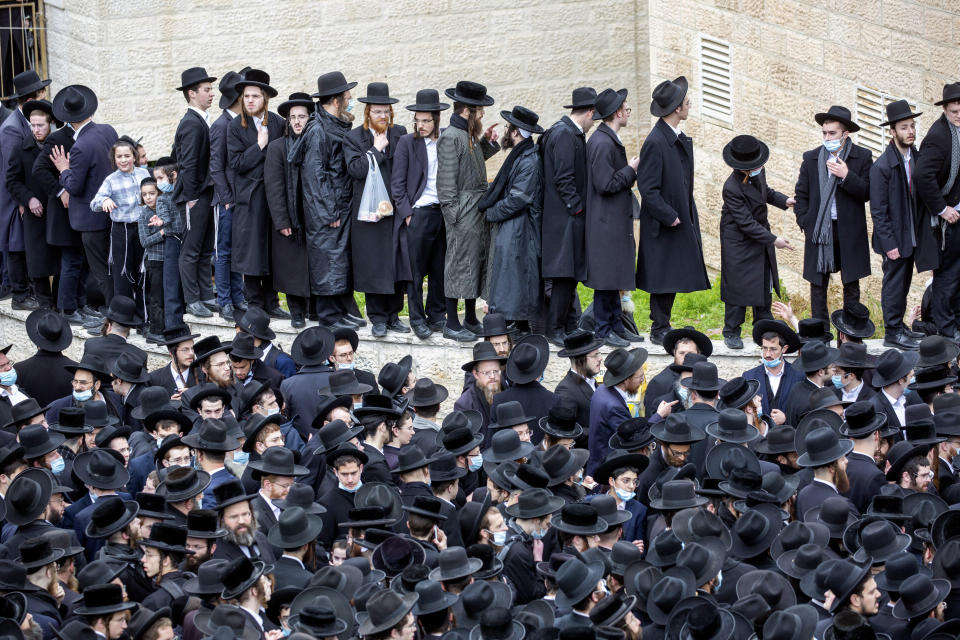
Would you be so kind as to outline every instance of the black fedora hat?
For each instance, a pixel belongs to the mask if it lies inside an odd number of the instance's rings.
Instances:
[[[107,538],[128,525],[138,516],[140,509],[137,501],[123,499],[118,496],[104,496],[102,500],[98,500],[93,509],[84,533],[89,538],[100,539]]]
[[[799,580],[816,570],[816,568],[829,559],[836,559],[836,555],[828,546],[811,542],[803,544],[796,548],[785,551],[775,559],[776,565],[781,572],[788,576]]]
[[[646,613],[653,623],[661,626],[666,625],[668,618],[677,604],[682,600],[695,594],[697,586],[694,574],[686,567],[676,567],[671,569],[656,582],[649,590],[646,600]]]
[[[430,378],[418,378],[413,388],[406,393],[405,395],[411,407],[422,407],[440,404],[447,399],[449,393],[446,387],[436,384]]]
[[[870,561],[874,564],[883,564],[890,558],[904,551],[909,547],[911,539],[909,535],[900,533],[898,527],[883,519],[873,521],[863,526],[859,533],[860,548],[853,551],[852,559],[856,562],[861,563]],[[854,527],[859,525],[850,525]]]
[[[746,379],[740,376],[730,379],[722,385],[718,393],[719,401],[718,408],[726,408],[741,409],[752,401],[757,394],[759,387],[759,381],[752,379]]]
[[[706,357],[712,356],[713,343],[708,336],[689,325],[686,326],[672,329],[665,334],[663,340],[663,347],[666,353],[673,355],[678,343],[683,340],[692,340],[696,345],[698,349],[698,353]]]
[[[207,637],[213,637],[217,630],[222,628],[229,629],[230,635],[238,640],[256,640],[262,637],[261,631],[255,624],[252,618],[239,606],[227,604],[218,604],[212,609],[202,609],[198,611],[194,619],[195,628]]]
[[[426,579],[418,582],[415,587],[415,591],[419,597],[416,605],[413,610],[415,616],[427,615],[448,609],[454,605],[459,599],[458,594],[451,593],[444,590],[440,582],[432,579]]]
[[[777,455],[796,451],[795,442],[795,428],[786,424],[769,430],[766,438],[755,446],[754,450],[757,454],[766,455]]]
[[[649,460],[646,455],[635,453],[631,453],[625,450],[614,449],[609,452],[600,464],[594,470],[593,475],[596,480],[602,484],[609,484],[608,480],[611,474],[616,470],[620,468],[635,468],[639,476],[649,465]]]
[[[704,509],[696,507],[681,510],[674,514],[672,521],[672,527],[677,537],[684,543],[695,542],[705,538],[715,538],[721,541],[725,549],[730,549],[731,537],[729,529],[718,516]]]
[[[203,67],[191,67],[181,72],[181,85],[175,89],[181,92],[194,87],[199,84],[208,82],[211,83],[217,80],[217,78],[209,75]]]
[[[350,369],[341,369],[330,374],[328,381],[331,395],[337,397],[343,396],[364,395],[372,391],[372,386],[358,381],[354,370]]]
[[[602,562],[587,563],[576,557],[571,557],[557,571],[555,579],[557,586],[556,602],[559,607],[574,606],[596,590],[598,581],[603,577],[605,570]]]
[[[673,444],[684,444],[697,442],[706,438],[706,433],[701,427],[690,424],[682,414],[671,413],[665,420],[654,425],[650,428],[651,433],[658,441]]]
[[[947,364],[953,362],[960,353],[960,347],[941,335],[925,336],[921,341],[919,349],[919,357],[915,366],[919,368],[931,367],[937,365]]]
[[[16,560],[29,571],[48,565],[64,557],[65,553],[64,550],[55,548],[51,544],[50,539],[43,537],[38,537],[26,540],[20,545],[19,556]]]
[[[290,354],[295,363],[301,366],[324,365],[332,353],[335,340],[332,332],[324,327],[314,326],[301,331],[294,340]]]
[[[229,600],[237,597],[253,586],[266,571],[267,567],[264,562],[257,560],[252,561],[245,556],[241,555],[229,561],[221,569],[220,579],[224,586],[221,596],[224,600]]]
[[[798,604],[782,610],[775,610],[765,621],[763,627],[763,640],[809,640],[813,635],[819,620],[818,612],[813,606],[806,604]]]
[[[872,498],[864,515],[874,515],[886,520],[894,522],[899,526],[904,522],[911,519],[911,517],[904,507],[904,500],[902,495],[898,493],[877,493]],[[938,497],[931,495],[931,498]]]
[[[628,90],[624,88],[617,90],[608,87],[598,94],[595,100],[595,112],[593,116],[593,120],[600,120],[608,117],[614,114],[622,105],[628,94]]]
[[[240,450],[250,453],[254,451],[257,438],[266,427],[272,424],[281,425],[285,419],[280,414],[268,415],[270,416],[253,413],[245,421],[243,425],[243,431],[245,438]],[[255,381],[248,384],[246,388],[255,387],[259,387],[264,390],[268,385],[261,387],[261,383]]]
[[[681,106],[688,90],[688,84],[687,80],[683,75],[672,81],[666,80],[657,85],[652,92],[652,99],[650,107],[651,114],[656,117],[664,117],[674,112],[677,108]]]
[[[279,115],[285,119],[288,118],[291,109],[298,106],[306,108],[309,114],[313,111],[315,104],[309,94],[304,92],[295,92],[288,95],[288,99],[279,105],[277,109]]]
[[[322,455],[334,450],[351,439],[360,435],[365,428],[361,425],[347,425],[343,420],[333,420],[325,425],[319,430],[318,436],[322,445],[312,451],[316,455]]]
[[[313,421],[311,426],[315,429],[319,430],[329,424],[327,420],[334,409],[339,408],[345,409],[349,412],[353,407],[352,395],[332,395],[320,394],[316,407],[317,414]],[[358,433],[363,431],[362,425],[357,425],[360,427]]]
[[[871,320],[866,306],[858,302],[851,302],[846,304],[840,309],[835,310],[831,315],[831,322],[838,331],[853,338],[869,338],[875,333],[875,325]]]
[[[937,106],[941,106],[949,102],[960,101],[960,82],[953,83],[945,84],[943,87],[941,99],[933,104]]]
[[[150,379],[146,367],[146,363],[137,355],[131,351],[124,351],[109,365],[108,370],[113,376],[122,381],[137,384],[146,384]]]
[[[287,625],[295,632],[302,632],[316,638],[324,638],[336,636],[345,632],[348,627],[348,623],[338,617],[332,606],[326,606],[315,604],[309,604],[300,609],[298,613],[288,617]]]
[[[789,581],[782,575],[772,570],[753,570],[739,576],[736,586],[737,597],[742,599],[753,593],[761,595],[774,611],[782,611],[797,604],[796,594]]]
[[[599,349],[605,342],[601,339],[597,339],[593,332],[578,328],[565,336],[563,341],[564,347],[558,353],[559,357],[573,358],[585,355]]]
[[[227,425],[223,420],[211,419],[205,419],[187,435],[182,438],[183,443],[191,448],[203,451],[224,452],[233,451],[241,447],[240,441],[228,433]]]
[[[839,351],[835,348],[829,347],[823,342],[819,340],[814,340],[803,345],[798,356],[792,366],[796,369],[802,372],[807,373],[815,372],[821,369],[825,369],[836,360],[839,355]]]
[[[823,503],[807,510],[802,516],[805,522],[817,522],[827,527],[831,539],[842,539],[845,531],[849,525],[857,521],[857,516],[853,513],[850,502],[843,496],[835,496],[825,499]]]
[[[945,546],[947,542],[955,538],[960,535],[960,510],[948,509],[937,516],[930,528],[930,536],[932,541],[937,549]],[[9,503],[8,505],[8,521],[9,519]]]
[[[36,92],[45,87],[51,85],[51,80],[42,80],[38,74],[34,69],[28,69],[16,74],[13,79],[14,92],[10,97],[11,99],[16,98],[20,98]]]
[[[259,460],[250,461],[247,466],[253,471],[252,476],[255,481],[259,480],[261,476],[267,476],[272,475],[286,477],[297,477],[309,474],[309,468],[295,463],[297,455],[293,450],[278,446],[274,446],[266,449]]]
[[[782,529],[783,521],[778,515],[764,508],[753,508],[748,510],[739,518],[735,522],[731,530],[731,555],[740,559],[751,558],[767,551]]]
[[[726,495],[744,499],[752,492],[762,490],[762,479],[759,464],[753,465],[752,460],[747,456],[741,457],[736,455],[738,449],[749,452],[742,446],[727,444],[730,461],[726,465],[720,464],[718,470],[712,471],[721,477],[724,471],[728,471],[727,480],[721,481],[718,486]],[[708,470],[711,470],[712,464],[708,464]],[[716,445],[715,450],[724,445]],[[745,462],[750,459],[750,463]]]
[[[126,603],[123,599],[123,587],[116,584],[93,585],[84,590],[82,596],[82,603],[73,610],[76,615],[92,617],[106,615],[135,608],[138,603],[131,601]]]
[[[516,518],[526,519],[541,518],[560,510],[564,503],[563,499],[552,495],[547,489],[535,488],[521,492],[517,502],[505,508],[507,514]]]
[[[533,451],[534,447],[530,442],[521,441],[517,432],[511,429],[501,429],[492,435],[490,447],[483,452],[484,460],[491,462],[505,462],[511,460],[517,460],[528,457]]]
[[[622,449],[630,451],[635,451],[649,445],[654,442],[654,438],[650,431],[650,426],[645,417],[631,418],[623,422],[617,427],[617,431],[608,439],[608,444],[611,449]]]
[[[718,376],[716,364],[707,361],[695,363],[692,368],[692,375],[681,380],[681,385],[690,389],[697,391],[718,391],[722,387],[723,383]]]
[[[127,633],[131,640],[141,640],[150,628],[162,618],[171,618],[171,611],[170,607],[161,607],[155,611],[141,605],[130,619],[128,623]]]
[[[272,500],[273,504],[282,511],[294,507],[299,507],[309,514],[316,515],[320,515],[326,512],[326,508],[315,501],[315,493],[311,486],[303,483],[294,483],[290,488],[285,498],[281,500]]]
[[[908,620],[928,614],[936,608],[939,604],[945,600],[951,589],[951,585],[948,580],[932,578],[919,574],[908,578],[900,585],[900,597],[893,609],[893,616],[900,619]]]
[[[231,479],[219,485],[213,489],[218,511],[222,511],[227,507],[241,502],[253,500],[258,494],[247,494],[244,489],[243,485],[239,479]]]
[[[878,126],[883,127],[891,126],[897,122],[909,119],[914,119],[922,115],[922,112],[913,113],[911,108],[907,100],[903,99],[891,102],[886,105],[886,114],[887,120],[883,122]]]
[[[508,325],[506,318],[503,314],[494,312],[486,314],[482,320],[482,330],[477,335],[478,337],[489,338],[504,335],[512,335],[514,332],[514,328]]]
[[[27,334],[30,339],[39,349],[54,352],[60,352],[67,348],[72,341],[73,335],[69,324],[62,315],[47,309],[37,309],[29,314],[25,322]]]
[[[225,407],[230,407],[234,398],[228,389],[219,387],[216,383],[208,382],[184,390],[182,397],[182,403],[199,413],[202,400],[208,398],[220,398]]]
[[[737,409],[722,409],[719,414],[717,421],[706,425],[705,430],[708,435],[725,442],[734,443],[746,443],[755,440],[759,435],[759,430],[749,423],[745,413]]]
[[[210,474],[204,471],[186,467],[170,468],[156,492],[161,495],[170,503],[182,502],[201,493],[210,483]]]
[[[761,319],[753,324],[752,337],[755,344],[761,347],[762,341],[762,335],[769,333],[776,333],[786,345],[786,349],[785,353],[790,353],[799,349],[801,344],[799,337],[787,324],[779,320]]]
[[[570,438],[575,439],[581,436],[584,431],[583,427],[576,422],[577,414],[576,406],[571,402],[559,397],[550,408],[547,416],[540,418],[539,423],[540,429],[545,433],[555,438]]]
[[[358,82],[347,82],[342,72],[338,71],[334,71],[320,75],[317,80],[318,92],[311,96],[315,98],[320,98],[342,94],[356,86]]]
[[[430,573],[430,579],[440,582],[458,580],[472,575],[481,569],[483,562],[478,558],[469,557],[465,548],[460,546],[454,546],[440,552],[436,567]]]
[[[359,508],[370,507],[379,507],[383,509],[386,517],[391,520],[391,525],[397,524],[404,519],[402,498],[397,487],[391,483],[383,482],[366,482],[355,492],[355,506]]]
[[[824,323],[821,319],[813,318],[803,318],[798,323],[798,334],[801,344],[807,344],[808,342],[815,341],[829,343],[833,338],[832,334],[826,330]]]
[[[465,371],[472,371],[475,366],[480,362],[487,361],[493,361],[502,362],[507,360],[507,357],[498,355],[493,345],[487,341],[481,341],[474,344],[472,352],[472,359],[460,367]]]
[[[364,396],[362,406],[354,410],[354,415],[358,418],[362,418],[366,416],[377,416],[399,418],[403,413],[393,401],[391,396],[383,394],[369,394]]]
[[[69,531],[55,527],[43,533],[42,537],[47,538],[54,549],[58,549],[64,552],[64,558],[70,558],[78,556],[84,552],[85,548],[81,546],[72,544],[73,537]]]
[[[245,87],[250,86],[254,86],[259,88],[266,92],[270,98],[278,96],[278,91],[270,85],[270,76],[267,72],[257,69],[249,69],[243,74],[243,79],[238,81],[235,85],[236,90],[241,96]]]
[[[759,168],[766,164],[769,157],[769,147],[764,143],[752,135],[738,135],[725,145],[722,151],[723,160],[733,169],[747,171]]]
[[[510,381],[519,384],[525,384],[539,379],[546,367],[549,360],[549,343],[544,336],[537,334],[532,334],[520,340],[512,350],[507,360],[506,373]]]
[[[367,104],[386,105],[391,105],[400,101],[398,99],[390,97],[389,92],[388,84],[384,82],[372,82],[367,85],[366,95],[362,97],[356,98],[359,102]]]
[[[274,546],[281,549],[294,549],[300,547],[317,538],[323,526],[320,516],[309,514],[299,507],[291,507],[281,512],[277,522],[268,532],[267,539]]]
[[[500,114],[507,122],[522,130],[535,134],[542,134],[544,131],[543,127],[538,125],[539,116],[531,110],[519,105],[515,105],[511,111],[502,110]]]
[[[872,368],[872,365],[867,363],[867,351],[866,347],[863,343],[843,342],[838,346],[839,356],[834,364],[839,367],[846,369],[863,369]]]
[[[409,505],[403,504],[402,508],[409,513],[413,513],[439,522],[448,520],[448,517],[442,513],[443,507],[443,502],[439,498],[432,496],[415,496],[412,503]]]
[[[110,383],[111,379],[111,374],[107,371],[106,366],[103,360],[99,355],[92,353],[85,353],[79,363],[75,363],[64,365],[64,369],[74,374],[78,370],[89,371],[96,378],[105,383]],[[89,401],[84,407],[89,408]]]
[[[848,406],[844,413],[844,421],[840,428],[841,435],[854,439],[866,438],[883,427],[887,420],[886,414],[877,411],[874,405],[868,401],[858,401]]]
[[[381,368],[378,374],[377,381],[382,389],[382,393],[391,398],[397,397],[407,382],[413,363],[412,356],[408,355],[403,356],[398,362],[388,362]]]
[[[191,333],[189,328],[185,325],[178,325],[171,328],[165,328],[162,335],[164,339],[160,344],[169,348],[176,347],[182,343],[187,341],[194,340],[200,337],[200,334]]]
[[[416,541],[407,536],[385,531],[385,538],[381,541],[377,538],[377,544],[370,558],[374,570],[382,572],[384,576],[394,577],[405,573],[412,567],[423,564],[425,553]],[[455,572],[461,567],[454,568],[455,563],[452,556],[447,555],[447,566],[448,570]],[[367,538],[370,538],[371,531],[367,531]],[[467,556],[464,550],[463,557]],[[479,562],[475,566],[479,567]]]
[[[618,540],[614,544],[609,553],[606,557],[609,573],[622,579],[624,576],[628,567],[634,563],[641,560],[643,553],[637,546],[632,543],[625,540]]]
[[[551,520],[551,526],[558,531],[571,535],[589,536],[605,532],[608,528],[608,523],[599,517],[598,513],[594,507],[588,503],[569,503],[562,507],[560,513]]]
[[[915,575],[924,575],[928,577],[949,578],[956,581],[960,573],[946,574],[938,571],[938,565],[943,568],[941,552],[949,548],[954,554],[960,542],[951,542],[942,549],[938,549],[933,561],[933,570],[920,564],[915,556],[911,553],[904,552],[896,554],[887,559],[883,570],[875,576],[878,588],[887,591],[899,592],[904,581]]]
[[[186,548],[187,529],[183,527],[166,522],[160,522],[154,524],[151,528],[149,537],[140,540],[138,545],[155,548],[165,552],[185,554],[190,554],[194,553]]]
[[[227,71],[221,79],[217,87],[221,94],[218,104],[221,109],[228,109],[236,102],[239,97],[236,87],[236,83],[242,79],[242,75],[235,71]]]
[[[525,415],[525,412],[520,402],[516,401],[508,401],[500,404],[496,407],[495,421],[492,421],[488,426],[488,430],[496,431],[495,430],[527,424],[535,420],[535,417]]]
[[[705,505],[709,500],[702,496],[697,495],[695,491],[696,486],[693,481],[685,479],[667,481],[661,489],[661,494],[659,498],[650,501],[650,507],[662,511],[676,511]]]
[[[415,605],[419,597],[417,593],[410,593],[400,594],[391,589],[385,589],[373,595],[367,603],[366,616],[358,627],[357,632],[360,636],[369,636],[378,634],[393,627],[405,618]]]
[[[607,494],[601,494],[595,496],[590,502],[593,507],[597,510],[599,517],[606,521],[611,528],[622,525],[630,520],[632,516],[624,509],[618,509],[615,498]]]
[[[407,444],[399,448],[397,466],[392,469],[393,473],[403,473],[427,467],[434,461],[434,457],[429,457],[425,455],[420,447],[414,444]]]
[[[954,588],[960,585],[960,540],[954,539],[947,542],[937,550],[932,563],[932,576],[949,580]],[[910,575],[917,573],[918,566],[917,557],[909,553],[905,553],[900,556],[906,556],[909,563],[904,571],[900,572],[904,579]],[[885,567],[885,571],[890,571],[892,559]]]
[[[205,337],[195,343],[194,347],[196,356],[195,360],[190,365],[191,368],[198,367],[207,359],[213,355],[220,352],[225,352],[229,354],[233,347],[230,342],[223,343],[218,336],[214,335]]]
[[[449,104],[440,102],[439,93],[436,89],[422,89],[416,92],[415,104],[407,105],[405,109],[415,112],[439,112],[450,108]]]
[[[14,405],[10,408],[10,421],[3,426],[6,428],[16,427],[24,424],[32,418],[46,412],[47,407],[41,407],[37,401],[33,398],[29,398]],[[79,421],[82,427],[83,421],[83,410],[79,408],[80,416]],[[66,434],[68,432],[55,429],[57,432]],[[80,433],[92,431],[92,427],[86,431],[81,431]],[[50,425],[51,428],[55,425]]]
[[[551,447],[541,456],[541,463],[544,471],[549,477],[549,486],[556,486],[565,482],[585,465],[590,453],[584,449],[569,449],[559,444]]]
[[[833,105],[826,112],[822,112],[815,114],[815,120],[820,126],[827,120],[837,121],[844,125],[847,130],[851,133],[859,131],[860,127],[852,119],[851,113],[849,109],[843,106]]]
[[[683,361],[679,363],[674,362],[668,365],[668,369],[678,375],[685,372],[692,372],[694,365],[698,363],[707,362],[707,357],[701,354],[694,352],[689,352],[684,355]]]
[[[842,417],[832,409],[818,409],[807,413],[800,421],[796,428],[795,439],[795,446],[798,454],[802,454],[807,451],[806,438],[808,434],[814,430],[825,426],[830,428],[840,435],[840,428],[843,422]]]
[[[831,612],[839,608],[871,572],[871,563],[857,564],[848,560],[830,560],[826,564],[823,582],[828,589],[836,596],[830,608]]]
[[[164,520],[173,519],[173,516],[166,512],[166,500],[163,496],[152,493],[138,492],[135,497],[139,507],[138,515],[142,518],[150,518],[160,520]]]
[[[231,348],[229,354],[231,359],[252,360],[259,360],[263,355],[263,350],[254,345],[254,336],[245,332],[241,332],[236,335],[233,340],[228,343]]]
[[[116,295],[111,300],[110,305],[104,313],[106,319],[121,325],[129,327],[137,327],[143,324],[138,318],[136,302],[131,297],[120,295]]]
[[[122,461],[118,459],[103,447],[79,453],[74,460],[73,473],[85,484],[101,490],[114,490],[122,488],[128,483],[130,476]]]
[[[610,353],[604,360],[605,371],[603,383],[608,388],[613,387],[631,377],[647,360],[648,354],[647,350],[642,348],[636,348],[629,350],[618,348]]]
[[[853,449],[853,442],[848,439],[841,439],[833,429],[827,426],[823,426],[815,429],[806,435],[804,442],[806,451],[798,457],[797,464],[803,467],[814,467],[825,466],[846,455]]]
[[[79,123],[89,118],[97,111],[98,103],[96,95],[92,89],[83,85],[76,84],[67,86],[58,91],[53,100],[53,107],[54,117],[66,123]]]
[[[466,469],[457,465],[456,460],[456,456],[445,451],[434,453],[434,458],[430,465],[430,472],[431,482],[449,482],[464,477],[467,473]]]
[[[598,94],[594,88],[590,87],[580,87],[572,90],[571,104],[562,106],[565,109],[583,109],[595,106]]]
[[[467,105],[484,107],[494,105],[494,98],[487,94],[487,88],[482,84],[470,81],[462,80],[457,82],[456,86],[445,90],[445,95],[452,100]]]
[[[246,333],[265,341],[272,341],[276,339],[276,334],[270,327],[270,317],[261,307],[250,306],[236,322],[236,326]]]
[[[777,498],[777,504],[783,504],[791,497],[797,493],[797,490],[802,480],[802,474],[795,473],[785,477],[782,472],[778,469],[763,474],[762,487],[762,491],[769,493]]]
[[[18,438],[23,449],[23,457],[28,460],[39,458],[57,449],[65,440],[65,435],[55,432],[51,432],[42,424],[35,424],[25,426],[19,431]]]
[[[227,535],[227,530],[219,525],[219,518],[217,512],[211,509],[195,509],[188,512],[187,517],[187,537],[192,538],[212,540],[216,540]]]
[[[951,369],[948,365],[943,364],[926,367],[917,367],[915,371],[915,380],[908,385],[908,389],[913,390],[942,389],[947,385],[952,385],[957,382],[957,376],[953,375]]]
[[[325,459],[328,465],[332,465],[337,459],[343,456],[349,456],[355,458],[360,461],[360,464],[366,464],[369,459],[366,453],[349,442],[344,442],[336,447],[326,452]]]
[[[912,458],[918,456],[925,456],[931,445],[923,444],[918,444],[905,440],[893,444],[887,452],[887,461],[889,464],[885,474],[887,480],[891,482],[899,482],[905,465]]]

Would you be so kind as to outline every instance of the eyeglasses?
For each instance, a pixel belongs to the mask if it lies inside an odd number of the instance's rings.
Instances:
[[[498,377],[501,373],[499,369],[488,371],[477,371],[477,375],[488,378],[493,378]]]
[[[230,368],[231,364],[230,360],[228,360],[218,363],[210,363],[209,367],[214,368]]]
[[[931,479],[934,477],[934,473],[931,471],[927,471],[929,472],[921,473],[916,473],[912,475],[918,479]]]
[[[182,457],[171,457],[167,459],[171,466],[175,466],[186,467],[190,465],[191,460],[191,456],[184,456]]]
[[[81,387],[92,386],[95,382],[92,380],[88,381],[84,380],[72,379],[70,384],[75,387]]]
[[[667,451],[667,452],[676,457],[684,457],[682,458],[688,457],[691,453],[691,449],[687,449],[682,451],[676,449],[668,445],[664,447]]]

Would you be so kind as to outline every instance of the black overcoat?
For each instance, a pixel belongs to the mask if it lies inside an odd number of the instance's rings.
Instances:
[[[48,246],[46,238],[46,209],[47,199],[41,183],[33,176],[33,167],[41,149],[34,137],[29,136],[9,154],[6,178],[6,187],[16,204],[22,206],[23,239],[26,255],[27,271],[30,278],[41,278],[59,274],[59,253]],[[44,207],[44,211],[38,217],[29,210],[30,198],[37,198]]]
[[[935,233],[929,223],[933,216],[938,216],[947,205],[954,206],[960,201],[960,178],[955,180],[950,190],[945,196],[941,188],[947,184],[951,167],[952,144],[950,126],[945,115],[941,115],[929,128],[920,146],[920,156],[915,174],[917,191],[921,204],[922,221],[919,227],[921,234],[918,240],[916,266],[919,271],[939,268],[940,232]],[[957,225],[950,225],[951,230]]]
[[[836,195],[838,238],[834,238],[834,242],[839,242],[839,249],[842,260],[840,267],[842,281],[847,284],[870,275],[869,249],[866,224],[865,205],[870,196],[869,175],[873,162],[870,151],[854,144],[847,158],[848,176],[837,184]],[[805,236],[803,278],[810,282],[818,282],[822,276],[817,270],[817,247],[812,241],[820,204],[819,173],[819,160],[820,146],[804,153],[795,192],[796,203],[794,209],[797,221]]]
[[[631,189],[636,179],[636,173],[627,163],[625,148],[616,133],[607,124],[602,123],[586,144],[588,179],[586,206],[586,247],[587,269],[586,286],[600,290],[632,290],[634,286],[634,273],[633,266],[635,255],[632,212],[634,200]]]
[[[666,293],[687,292],[710,289],[704,262],[699,217],[693,195],[694,159],[692,140],[683,133],[679,138],[667,123],[659,119],[642,145],[637,175],[637,187],[641,197],[639,243],[637,262],[636,287],[650,293]],[[681,255],[683,266],[669,267]],[[677,218],[681,221],[676,227],[670,226]]]
[[[232,271],[251,276],[264,276],[270,274],[270,215],[264,183],[264,167],[267,149],[261,149],[257,142],[257,131],[252,118],[246,118],[247,126],[242,127],[242,116],[234,119],[227,128],[227,165],[235,171],[234,182],[232,186],[236,202],[233,209],[232,232]],[[270,112],[267,118],[270,142],[282,136],[284,122],[277,114]]]
[[[766,186],[765,172],[745,182],[743,171],[734,170],[727,179],[722,190],[723,204],[720,221],[721,261],[721,300],[726,303],[739,306],[762,306],[766,304],[770,283],[780,296],[778,271],[774,243],[776,236],[770,229],[767,207],[768,203],[786,210],[787,196]],[[772,275],[769,281],[764,277],[768,272]]]
[[[188,108],[177,126],[173,147],[173,155],[177,163],[177,177],[172,194],[175,203],[181,204],[197,199],[208,190],[212,190],[213,184],[210,174],[210,126],[196,111]]]
[[[898,249],[902,258],[907,258],[914,254],[914,243],[918,236],[920,219],[916,194],[916,172],[919,153],[915,147],[911,149],[911,178],[913,182],[913,189],[908,185],[904,159],[896,145],[892,140],[883,153],[872,166],[870,172],[870,212],[873,223],[872,249],[883,257],[889,250]]]
[[[544,278],[571,278],[581,281],[586,280],[587,272],[585,236],[586,232],[587,169],[585,134],[568,116],[564,116],[548,130],[541,140],[544,182],[542,237],[542,274]]]
[[[388,194],[391,188],[393,157],[399,138],[406,134],[405,126],[393,125],[387,131],[388,144],[382,152],[373,148],[373,132],[362,127],[353,128],[344,137],[343,150],[347,171],[352,179],[352,195],[350,207],[351,221],[351,248],[354,289],[365,293],[394,294],[396,281],[412,280],[406,246],[406,228],[400,215],[387,216],[376,222],[362,222],[357,216],[369,168],[368,151],[372,151]]]
[[[71,227],[67,210],[58,195],[62,188],[60,184],[60,173],[50,158],[53,148],[61,145],[68,154],[74,143],[73,130],[68,127],[63,127],[51,133],[47,138],[33,165],[33,173],[45,196],[46,222],[46,238],[49,245],[56,246],[72,246],[79,247],[81,243],[80,233]]]
[[[271,238],[272,246],[271,262],[274,287],[279,291],[296,296],[310,297],[309,266],[304,221],[300,166],[287,163],[287,155],[293,142],[290,136],[285,136],[270,143],[267,148],[264,170],[264,181],[267,200],[272,222]],[[291,235],[285,236],[279,232],[283,229],[291,229]]]

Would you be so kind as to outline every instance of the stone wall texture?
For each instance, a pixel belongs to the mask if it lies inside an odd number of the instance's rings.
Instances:
[[[772,147],[768,173],[772,186],[792,194],[802,152],[820,143],[813,115],[834,103],[854,109],[858,85],[912,100],[925,112],[918,125],[921,132],[939,115],[933,104],[945,83],[959,78],[960,5],[950,0],[639,0],[628,2],[601,0],[485,0],[481,2],[386,0],[377,4],[352,0],[289,0],[268,9],[233,0],[168,0],[164,2],[101,0],[46,0],[49,64],[53,92],[69,83],[88,83],[100,96],[99,120],[113,123],[119,132],[142,137],[152,158],[167,153],[185,103],[176,90],[181,69],[200,64],[215,76],[248,65],[268,71],[281,95],[314,88],[316,75],[336,68],[361,83],[354,95],[362,95],[366,82],[386,80],[402,105],[411,102],[417,88],[447,88],[463,77],[483,82],[498,102],[486,115],[489,123],[500,110],[519,103],[538,111],[545,126],[559,118],[574,86],[628,87],[634,116],[623,136],[628,152],[636,153],[653,120],[648,113],[650,89],[662,80],[682,74],[689,78],[694,109],[683,129],[695,139],[697,171],[696,191],[708,265],[719,268],[718,226],[721,186],[729,172],[719,153],[725,143],[740,132],[756,134]],[[730,43],[732,116],[730,123],[702,116],[700,39],[704,35]],[[803,252],[781,252],[782,274],[790,292],[807,293],[798,275]],[[771,209],[772,227],[802,247],[802,237],[790,214]],[[874,273],[865,290],[879,299],[879,260],[875,255]],[[411,115],[400,108],[396,121],[410,125]],[[500,156],[488,165],[491,177],[499,166]]]

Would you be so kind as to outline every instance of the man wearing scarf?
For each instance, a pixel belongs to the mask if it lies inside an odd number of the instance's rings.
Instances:
[[[816,114],[815,120],[822,127],[823,145],[804,153],[795,193],[795,212],[798,225],[804,230],[805,240],[803,277],[811,284],[811,317],[822,320],[828,328],[827,290],[830,274],[840,272],[843,285],[843,302],[845,306],[860,300],[859,280],[870,274],[869,250],[864,203],[869,200],[869,174],[873,161],[869,150],[854,144],[849,136],[861,128],[852,121],[849,109],[841,106],[831,106],[827,112]]]
[[[503,314],[507,319],[515,322],[521,331],[529,331],[529,321],[539,316],[541,305],[540,267],[543,178],[540,155],[531,135],[543,133],[543,128],[538,125],[538,115],[522,106],[515,106],[512,111],[502,111],[501,116],[507,121],[502,147],[511,150],[491,186],[478,205],[479,210],[485,212],[486,221],[494,224],[491,232],[490,259],[486,290],[490,311]]]

